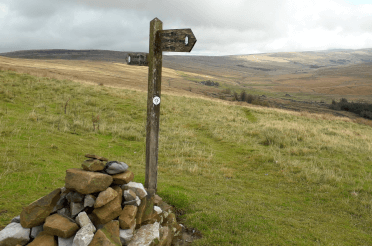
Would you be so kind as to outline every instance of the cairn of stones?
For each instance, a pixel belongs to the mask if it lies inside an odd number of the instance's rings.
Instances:
[[[76,168],[66,170],[65,186],[57,189],[45,196],[24,207],[20,215],[12,219],[10,224],[0,231],[0,246],[88,246],[116,245],[137,246],[157,245],[166,246],[174,245],[182,236],[182,225],[177,223],[174,209],[155,194],[148,193],[141,183],[132,182],[134,176],[125,162],[110,161],[106,158],[95,155],[88,154],[84,157],[90,158],[82,163],[82,169]]]

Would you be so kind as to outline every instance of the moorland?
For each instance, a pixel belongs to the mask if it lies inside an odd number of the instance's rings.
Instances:
[[[158,175],[158,194],[177,208],[179,221],[189,228],[194,228],[203,236],[192,245],[372,245],[372,186],[371,165],[372,131],[369,119],[362,119],[353,113],[333,110],[326,107],[334,99],[346,98],[350,101],[370,102],[371,70],[370,49],[355,51],[329,51],[325,57],[300,54],[266,54],[235,57],[199,57],[163,56],[163,66],[159,144]],[[135,181],[145,183],[145,157],[147,81],[147,67],[127,65],[120,56],[109,61],[98,60],[100,52],[87,52],[78,59],[72,58],[77,52],[66,59],[54,56],[55,51],[36,52],[32,51],[32,57],[12,57],[0,56],[0,194],[0,228],[4,227],[30,203],[64,185],[65,169],[80,167],[86,153],[93,153],[127,163],[135,174]],[[257,96],[271,107],[233,100],[233,92],[243,91]],[[100,124],[99,131],[92,123]],[[210,86],[206,81],[218,82]],[[221,62],[220,58],[232,62]]]
[[[371,85],[372,71],[372,49],[363,49],[359,50],[339,50],[296,52],[288,52],[246,55],[224,56],[176,56],[169,52],[165,52],[163,59],[162,89],[171,92],[192,94],[229,100],[241,100],[241,92],[255,96],[257,104],[297,111],[305,111],[315,113],[326,113],[338,116],[344,116],[363,121],[358,115],[349,112],[330,110],[332,100],[339,101],[344,98],[352,102],[372,103],[372,89]],[[20,60],[2,60],[0,63],[3,67],[27,72],[29,67],[36,74],[47,75],[56,78],[72,79],[76,81],[143,90],[147,90],[147,67],[123,67],[127,62],[128,52],[100,50],[27,50],[0,54],[4,58],[24,58]]]

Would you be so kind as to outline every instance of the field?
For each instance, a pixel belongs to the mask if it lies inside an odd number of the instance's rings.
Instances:
[[[163,68],[163,80],[160,122],[158,172],[158,194],[178,209],[180,222],[201,232],[203,238],[193,241],[194,245],[372,245],[372,130],[370,126],[357,123],[356,119],[331,115],[289,111],[273,108],[268,108],[202,96],[180,88],[192,84],[182,84],[186,77],[198,78],[190,72]],[[39,198],[64,185],[65,169],[80,168],[86,153],[92,153],[127,163],[136,176],[134,181],[144,183],[145,169],[146,109],[147,67],[132,67],[122,64],[110,64],[87,61],[47,61],[25,60],[1,57],[0,86],[0,175],[0,226],[4,227],[28,205]],[[99,115],[99,131],[92,123]],[[168,87],[168,82],[176,84],[180,87]],[[19,71],[4,71],[10,69]]]

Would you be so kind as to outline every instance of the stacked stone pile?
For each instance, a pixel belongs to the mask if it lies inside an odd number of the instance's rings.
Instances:
[[[182,227],[177,223],[173,208],[163,201],[159,196],[147,191],[141,183],[132,182],[134,174],[128,170],[128,165],[122,162],[112,161],[108,162],[108,159],[94,155],[86,154],[87,160],[82,163],[82,169],[66,169],[65,186],[55,190],[24,208],[20,215],[14,218],[0,233],[0,246],[18,246],[22,245],[35,246],[84,246],[121,245],[136,246],[157,245],[171,246],[182,236]]]

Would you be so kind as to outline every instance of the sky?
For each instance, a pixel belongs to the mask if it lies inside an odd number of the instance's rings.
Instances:
[[[163,55],[182,55],[215,56],[286,52],[294,52],[336,49],[357,49],[372,48],[372,0],[215,0],[51,0],[0,0],[0,53],[23,50],[42,49],[93,49],[138,52],[149,52],[149,31],[150,21],[156,17],[163,22],[163,29],[178,29],[191,28],[197,40],[192,52],[163,52]]]

